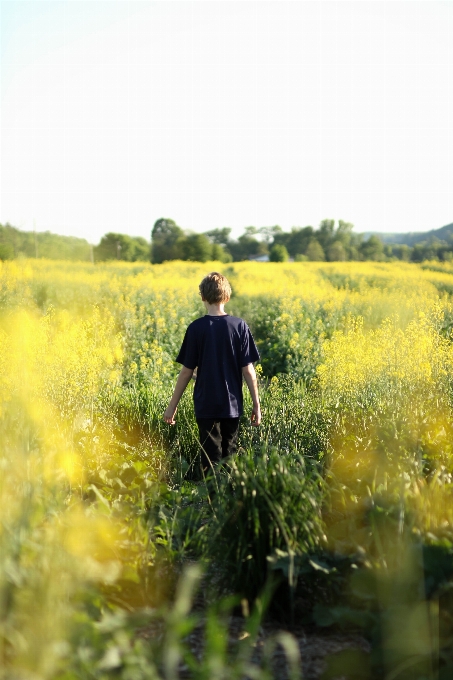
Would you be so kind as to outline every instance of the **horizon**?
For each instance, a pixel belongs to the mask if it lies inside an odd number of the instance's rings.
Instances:
[[[388,236],[405,235],[429,233],[442,229],[449,226],[453,226],[453,221],[440,227],[423,231],[391,232],[381,232],[373,231],[359,232],[355,230],[355,224],[353,230],[357,235],[368,236],[374,235],[383,236]],[[101,236],[98,243],[92,242],[84,237],[69,233],[65,234],[49,229],[33,230],[35,229],[22,229],[7,222],[4,224],[0,224],[0,226],[8,226],[24,232],[33,233],[48,233],[59,236],[65,236],[69,238],[78,238],[86,240],[92,246],[98,246],[101,240],[109,231]],[[123,232],[112,232],[120,234],[127,235],[133,238],[139,237],[146,238],[151,244],[151,229],[149,237],[139,234],[135,234]],[[299,226],[295,225],[289,229],[282,229],[285,233],[290,232],[292,228],[301,229],[308,227],[312,227],[316,232],[319,228],[319,224],[318,226],[309,225]],[[242,230],[239,236],[244,232],[247,227],[252,225],[246,225]],[[232,239],[235,240],[238,236],[232,234]],[[184,232],[191,232],[191,230],[183,229]],[[335,219],[335,227],[339,224]],[[167,220],[172,218],[163,218]],[[260,225],[264,227],[269,225]],[[205,233],[203,232],[194,232],[197,233]]]
[[[246,225],[279,225],[287,232],[295,225],[318,225],[326,214],[353,223],[356,233],[420,233],[451,223],[453,215],[452,131],[453,55],[448,41],[453,27],[453,4],[443,0],[413,3],[373,0],[285,2],[270,1],[166,2],[111,0],[53,0],[13,2],[1,0],[1,170],[0,219],[26,231],[48,231],[97,241],[110,231],[148,238],[157,215],[167,215],[184,229],[199,232],[229,226],[236,239]]]

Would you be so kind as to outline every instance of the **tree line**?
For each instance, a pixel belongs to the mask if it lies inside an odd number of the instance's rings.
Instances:
[[[85,239],[55,234],[48,231],[44,232],[23,231],[8,224],[0,225],[0,260],[6,260],[20,257],[58,259],[77,261],[90,261],[92,254],[92,247]]]
[[[174,259],[205,261],[216,259],[225,262],[246,260],[266,256],[272,261],[282,262],[291,259],[295,261],[338,261],[357,260],[387,261],[398,260],[420,262],[427,260],[453,260],[453,238],[449,241],[432,239],[409,246],[405,244],[385,244],[379,236],[371,235],[366,239],[360,234],[354,232],[353,224],[342,220],[324,219],[316,230],[313,226],[294,227],[289,231],[284,231],[280,226],[264,227],[246,227],[243,234],[237,239],[231,239],[231,228],[220,228],[196,234],[184,232],[172,219],[160,218],[154,225],[151,236],[151,262],[158,263]]]
[[[93,246],[84,239],[54,234],[50,232],[24,232],[8,224],[0,226],[0,260],[22,257],[32,257],[99,262],[110,260],[162,262],[175,259],[204,262],[214,260],[224,262],[239,261],[259,258],[282,262],[292,259],[296,261],[332,261],[361,260],[386,261],[399,260],[417,262],[428,260],[453,261],[453,236],[447,235],[447,240],[431,238],[411,246],[404,244],[385,244],[379,236],[373,234],[367,238],[354,232],[352,223],[341,220],[324,219],[318,227],[294,227],[288,232],[278,226],[266,227],[246,227],[242,235],[235,239],[231,238],[231,229],[227,227],[214,229],[199,234],[181,229],[173,219],[161,218],[155,222],[151,234],[151,240],[113,232],[105,234],[98,245]]]

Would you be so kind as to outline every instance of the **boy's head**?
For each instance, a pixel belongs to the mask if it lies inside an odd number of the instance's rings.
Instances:
[[[229,301],[231,294],[231,287],[226,277],[217,272],[213,272],[204,277],[199,285],[199,289],[202,299],[211,304],[225,304]]]

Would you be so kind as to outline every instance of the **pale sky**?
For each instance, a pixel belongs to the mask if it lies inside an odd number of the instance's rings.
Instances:
[[[453,2],[432,0],[239,1],[13,0],[1,2],[1,159],[0,222],[22,227],[84,237],[96,244],[108,230],[148,237],[156,218],[173,218],[182,228],[200,231],[229,225],[237,237],[245,226],[317,226],[324,217],[352,222],[356,231],[424,231],[453,222]]]

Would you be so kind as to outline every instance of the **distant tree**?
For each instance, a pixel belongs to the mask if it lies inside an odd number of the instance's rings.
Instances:
[[[289,258],[288,251],[284,245],[275,244],[271,247],[269,255],[269,260],[272,262],[287,262]]]
[[[184,236],[184,232],[173,220],[166,218],[160,218],[155,223],[151,235],[152,240],[151,251],[151,259],[153,263],[161,263],[166,260],[180,259],[182,257],[181,246],[181,241]]]
[[[210,239],[212,243],[217,244],[223,246],[228,246],[230,240],[230,236],[232,229],[227,227],[222,228],[218,228],[205,232],[205,235]]]
[[[43,258],[87,261],[91,259],[91,247],[85,239],[80,239],[76,237],[56,235],[48,231],[35,233],[30,232],[29,246],[28,251],[32,253],[32,257],[36,257],[36,250],[38,253],[38,257]]]
[[[307,250],[305,254],[310,261],[325,261],[325,254],[323,249],[321,245],[317,239],[313,237],[310,241]]]
[[[255,238],[251,231],[255,227],[248,227],[243,235],[240,236],[237,241],[233,241],[229,243],[228,248],[232,255],[234,261],[240,261],[249,259],[250,256],[262,254],[267,254],[268,251],[267,244]]]
[[[371,235],[369,239],[361,244],[360,249],[360,253],[364,260],[369,260],[380,261],[385,258],[384,251],[384,245],[381,239],[375,235]]]
[[[143,237],[133,237],[123,234],[109,232],[102,237],[100,242],[94,249],[94,256],[96,261],[119,260],[132,262],[149,260],[150,245]]]
[[[219,261],[224,263],[232,261],[232,256],[227,249],[218,244],[212,244],[211,257],[210,259],[214,261]]]
[[[29,232],[20,230],[7,223],[4,225],[0,225],[0,243],[3,247],[2,252],[9,257],[14,257],[23,256],[33,258],[40,257],[38,258],[58,259],[76,261],[89,261],[91,256],[91,246],[85,239],[69,236],[65,236],[52,233],[48,231],[42,232]]]
[[[450,239],[446,240],[437,238],[436,236],[430,238],[428,242],[430,251],[432,254],[430,259],[438,259],[441,261],[449,260],[449,256],[452,250],[452,245]]]
[[[285,232],[281,231],[274,234],[273,240],[271,245],[282,245],[286,247],[290,255],[293,255],[291,243],[292,243],[292,232]]]
[[[151,246],[149,242],[143,237],[132,237],[135,245],[134,261],[149,261],[151,252]]]
[[[213,247],[211,242],[205,234],[197,233],[189,234],[182,238],[180,245],[183,260],[189,260],[193,261],[206,262],[212,259]]]
[[[258,229],[258,233],[259,233],[263,241],[268,244],[274,239],[276,235],[282,233],[282,228],[277,225],[269,227],[262,227]]]
[[[431,239],[428,241],[423,241],[415,244],[412,250],[411,256],[411,260],[417,262],[421,262],[425,260],[434,260],[439,259],[444,260],[447,253],[451,251],[451,249],[445,241],[440,241],[437,239]]]
[[[208,237],[212,244],[212,254],[211,259],[223,262],[229,262],[233,259],[228,247],[231,242],[230,240],[231,228],[225,227],[221,229],[217,228],[204,233]]]
[[[412,252],[412,248],[405,244],[395,244],[391,246],[392,255],[400,260],[405,261],[410,261]]]
[[[334,242],[339,242],[343,245],[345,252],[345,259],[360,259],[359,252],[359,247],[362,241],[361,235],[355,234],[353,231],[353,224],[339,219],[337,228],[334,237]]]
[[[359,251],[359,247],[357,247],[353,245],[351,245],[347,250],[348,256],[347,260],[360,261],[361,259],[360,253]]]
[[[351,223],[340,220],[339,219],[337,229],[335,235],[336,240],[340,240],[344,244],[348,244],[353,234],[354,225]]]
[[[104,261],[117,259],[120,260],[127,256],[128,250],[125,239],[119,234],[110,232],[102,237],[100,243],[94,247],[94,256],[96,261]]]
[[[451,248],[445,247],[443,247],[438,250],[437,256],[440,261],[447,261],[451,262],[453,257],[453,252]]]
[[[352,242],[351,232],[353,225],[340,220],[338,229],[335,231],[335,220],[324,220],[321,224],[320,229],[315,231],[312,226],[301,227],[292,227],[291,232],[279,232],[275,233],[272,245],[278,244],[286,247],[290,256],[294,258],[298,255],[307,255],[307,250],[314,237],[326,253],[330,247],[334,243],[338,241],[343,245],[344,251],[344,259],[348,260],[351,240]],[[316,257],[320,257],[320,252],[316,247],[315,252]],[[338,254],[343,255],[340,249],[337,248]]]
[[[11,244],[7,243],[0,243],[0,260],[4,261],[5,260],[13,259],[14,257],[14,250]]]
[[[330,261],[346,261],[347,257],[346,251],[344,246],[340,240],[335,240],[327,249],[327,259]]]
[[[287,246],[289,254],[294,257],[298,254],[305,254],[308,248],[309,244],[315,233],[313,227],[309,226],[302,228],[292,228],[290,234],[290,238]]]
[[[411,256],[411,260],[415,262],[421,262],[427,259],[432,259],[427,242],[423,241],[415,244],[412,250]]]
[[[321,221],[316,237],[322,248],[326,251],[329,246],[335,239],[335,220],[331,219],[325,219]]]

